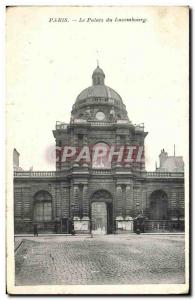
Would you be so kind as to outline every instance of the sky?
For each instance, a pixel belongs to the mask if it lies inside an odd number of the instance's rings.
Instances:
[[[184,157],[184,162],[188,161],[188,107],[189,103],[188,96],[188,17],[186,8],[178,7],[128,7],[109,7],[105,8],[95,7],[12,7],[7,9],[6,54],[7,68],[7,141],[9,150],[16,148],[20,154],[20,166],[27,171],[32,165],[34,170],[55,170],[55,163],[48,160],[48,153],[55,142],[52,132],[55,128],[56,121],[69,122],[71,110],[78,94],[85,88],[91,85],[91,75],[97,64],[97,59],[106,76],[105,83],[119,93],[126,107],[130,119],[134,124],[143,123],[148,134],[145,140],[146,164],[146,169],[153,171],[161,149],[165,149],[169,155],[173,155],[174,143],[176,148],[176,155]],[[115,17],[120,18],[146,19],[146,22],[115,22]],[[85,19],[89,18],[103,19],[103,22],[79,22],[80,18]],[[68,22],[52,22],[50,18],[68,18]],[[108,17],[113,22],[105,22]]]

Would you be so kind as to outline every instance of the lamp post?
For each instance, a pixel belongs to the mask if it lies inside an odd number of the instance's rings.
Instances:
[[[90,237],[93,238],[92,227],[92,218],[90,218],[90,225],[89,223],[90,227]]]
[[[71,234],[74,235],[75,234],[74,227],[74,211],[75,205],[73,202],[71,205],[71,221],[72,225],[71,228],[72,226],[71,230]]]

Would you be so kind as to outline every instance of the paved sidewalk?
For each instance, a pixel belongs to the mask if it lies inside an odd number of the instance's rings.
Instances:
[[[89,236],[58,236],[41,236],[24,238],[21,246],[16,253],[16,285],[67,284],[135,284],[174,283],[184,283],[184,235],[118,235],[96,236],[92,238]],[[15,237],[16,241],[20,238]]]

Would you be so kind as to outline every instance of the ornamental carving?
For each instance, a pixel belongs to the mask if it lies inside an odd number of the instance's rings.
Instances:
[[[108,191],[104,190],[101,190],[97,191],[93,194],[92,199],[94,201],[101,201],[108,200],[106,201],[110,200],[110,201],[112,200],[112,196]]]

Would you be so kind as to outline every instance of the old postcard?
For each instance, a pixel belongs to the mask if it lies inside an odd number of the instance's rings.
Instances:
[[[105,7],[85,6],[8,6],[6,12],[7,130],[7,290],[9,294],[183,294],[189,293],[189,8],[180,6],[151,6],[146,7],[116,6]]]

